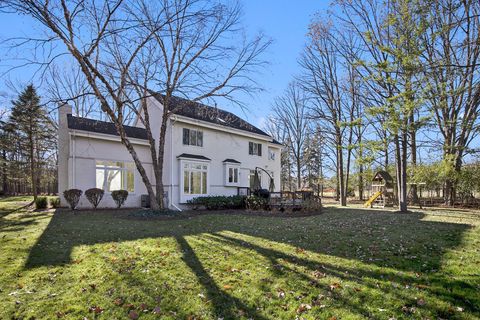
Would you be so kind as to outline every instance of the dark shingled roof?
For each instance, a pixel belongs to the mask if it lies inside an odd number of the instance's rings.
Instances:
[[[222,162],[235,163],[239,164],[242,163],[238,161],[233,159],[228,158],[226,159]]]
[[[253,133],[269,137],[269,135],[260,129],[256,127],[232,113],[227,111],[178,97],[171,97],[169,109],[175,114],[186,117],[228,127]],[[154,94],[155,98],[162,104],[163,95],[156,93],[158,94]]]
[[[212,160],[204,156],[191,154],[183,153],[176,157],[179,158],[187,158],[203,160]]]
[[[383,180],[386,186],[393,186],[393,183],[394,181],[391,175],[386,171],[378,171],[375,175],[372,180],[375,181],[379,181]]]
[[[72,116],[71,113],[67,115],[68,128],[70,129],[86,131],[105,134],[114,135],[119,136],[114,124],[112,122],[108,122],[85,118]],[[147,134],[145,129],[137,127],[128,126],[124,126],[127,136],[131,138],[135,138],[140,139],[147,140]]]

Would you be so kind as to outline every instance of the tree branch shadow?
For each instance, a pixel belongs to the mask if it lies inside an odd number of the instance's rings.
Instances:
[[[215,315],[226,319],[233,319],[241,317],[235,310],[242,310],[247,312],[249,318],[250,317],[261,320],[266,318],[260,315],[253,306],[247,306],[240,300],[230,295],[225,291],[220,289],[213,278],[207,272],[193,249],[184,237],[175,237],[183,253],[182,259],[184,262],[196,276],[201,285],[205,288],[208,298],[208,299],[212,301]]]

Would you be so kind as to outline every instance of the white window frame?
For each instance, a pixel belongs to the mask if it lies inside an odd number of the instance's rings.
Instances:
[[[268,160],[273,161],[275,161],[276,157],[276,153],[274,149],[272,148],[268,148]]]
[[[180,190],[180,203],[187,203],[187,201],[197,197],[205,196],[209,195],[210,191],[210,167],[209,160],[193,159],[188,160],[184,159],[180,159],[180,169],[179,176],[180,184],[179,182]],[[206,170],[200,169],[202,170],[189,169],[189,172],[206,172],[206,193],[196,194],[184,193],[184,189],[185,185],[184,180],[184,170],[185,172],[184,165],[199,165],[206,166]],[[202,177],[203,180],[203,174]]]
[[[100,189],[104,190],[105,194],[111,194],[111,192],[116,190],[107,191],[107,171],[118,171],[127,173],[127,172],[131,171],[133,175],[133,191],[128,190],[128,179],[126,176],[123,182],[122,190],[126,190],[131,194],[135,194],[135,189],[136,185],[135,181],[136,177],[135,166],[131,169],[126,167],[128,165],[135,164],[132,162],[125,161],[109,160],[100,160],[96,159],[95,162],[95,180],[97,177],[97,170],[104,170],[103,176],[104,178],[103,185]],[[104,164],[98,164],[101,163],[106,163],[104,162],[122,163],[124,167],[109,167]],[[96,185],[96,179],[94,184]]]
[[[240,164],[230,163],[225,163],[224,168],[225,166],[225,186],[233,186],[237,187],[240,186]],[[230,182],[229,180],[230,176],[230,170],[235,171],[236,169],[236,175],[237,181]]]

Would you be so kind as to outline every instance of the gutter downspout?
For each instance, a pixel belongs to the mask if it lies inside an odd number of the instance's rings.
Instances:
[[[170,140],[171,163],[171,168],[170,177],[171,175],[170,184],[170,190],[169,197],[170,205],[172,206],[179,211],[183,211],[180,208],[173,203],[173,169],[172,171],[174,161],[173,148],[173,130],[174,122],[172,117],[171,122],[172,120],[170,134],[171,135]]]

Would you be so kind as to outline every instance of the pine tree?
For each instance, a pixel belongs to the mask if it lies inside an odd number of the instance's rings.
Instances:
[[[42,158],[51,146],[54,134],[53,126],[46,111],[40,104],[40,99],[33,85],[28,85],[15,101],[11,101],[13,105],[9,121],[17,137],[19,150],[17,150],[28,166],[29,170],[31,190],[35,200],[38,193],[40,177],[40,172],[42,164]]]

